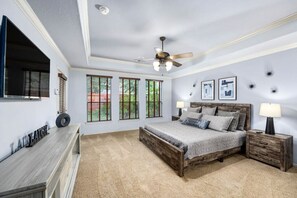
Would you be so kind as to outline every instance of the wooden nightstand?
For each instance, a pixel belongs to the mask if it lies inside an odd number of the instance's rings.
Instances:
[[[180,116],[175,115],[173,116],[172,117],[172,121],[175,121],[180,119]]]
[[[287,171],[292,166],[293,162],[293,139],[292,135],[278,134],[273,135],[265,134],[264,130],[263,133],[256,133],[256,131],[262,131],[260,130],[248,130],[246,138],[246,155],[248,158],[252,158],[274,166],[279,168],[283,171]]]

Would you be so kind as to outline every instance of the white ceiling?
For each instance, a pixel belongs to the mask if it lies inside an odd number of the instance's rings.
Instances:
[[[185,64],[181,67],[173,69],[168,75],[175,77],[180,76],[189,71],[211,68],[215,65],[221,65],[231,57],[239,59],[259,51],[259,53],[276,48],[284,50],[293,47],[282,47],[296,42],[297,24],[297,0],[292,0],[241,0],[236,1],[232,0],[198,0],[194,1],[170,0],[124,0],[120,1],[112,0],[49,0],[45,1],[35,0],[27,0],[29,4],[70,64],[74,67],[98,69],[139,73],[158,74],[151,65],[139,64],[133,60],[140,57],[154,58],[154,47],[160,47],[159,37],[164,35],[168,38],[165,42],[165,50],[172,54],[187,52],[193,52],[195,56],[191,59],[181,59],[177,61]],[[94,7],[95,3],[108,6],[110,10],[109,15],[104,16]]]

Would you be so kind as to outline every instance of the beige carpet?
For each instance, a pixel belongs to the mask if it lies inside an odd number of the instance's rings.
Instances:
[[[287,172],[282,172],[278,169],[244,157],[240,155],[234,155],[228,158],[222,163],[215,161],[206,165],[197,166],[186,171],[185,176],[181,178],[166,164],[139,141],[137,131],[124,132],[85,136],[82,137],[82,156],[74,191],[72,197],[102,197],[106,198],[117,197],[159,197],[157,198],[168,197],[251,197],[264,198],[297,197],[297,167],[292,168]]]

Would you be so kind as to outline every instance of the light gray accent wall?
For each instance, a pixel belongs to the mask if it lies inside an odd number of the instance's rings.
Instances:
[[[239,63],[217,69],[195,74],[180,78],[174,79],[172,82],[172,110],[173,114],[177,114],[177,110],[175,106],[177,100],[185,100],[189,106],[189,102],[196,101],[201,101],[201,81],[215,79],[215,100],[211,102],[225,102],[248,103],[252,103],[252,128],[261,129],[265,130],[266,122],[266,118],[259,115],[260,104],[264,102],[278,103],[281,104],[282,112],[282,118],[275,118],[274,121],[276,132],[293,135],[294,139],[294,163],[297,164],[297,79],[297,49],[291,50],[259,58]],[[237,101],[218,101],[218,78],[237,76]],[[266,73],[269,69],[274,73],[271,77],[267,77]],[[256,85],[254,89],[249,89],[249,83],[253,83]],[[277,93],[271,93],[271,88],[277,88]],[[192,87],[194,83],[196,83],[196,87]],[[189,95],[192,91],[192,96]]]
[[[0,8],[0,23],[2,19],[2,15],[6,15],[21,31],[49,57],[51,62],[50,71],[50,98],[44,98],[40,101],[22,101],[0,100],[0,135],[1,133],[0,142],[0,160],[11,154],[10,144],[14,143],[14,149],[17,147],[18,139],[46,124],[49,123],[51,127],[55,125],[55,120],[57,115],[58,103],[58,96],[54,94],[54,89],[58,87],[58,71],[62,71],[68,77],[68,68],[65,64],[43,38],[41,34],[36,29],[16,4],[15,1],[2,1]]]
[[[162,80],[162,77],[146,77],[142,75],[132,74],[125,74],[118,72],[107,72],[92,70],[82,70],[70,69],[69,94],[69,113],[73,123],[81,123],[81,133],[85,134],[89,134],[104,133],[118,131],[137,129],[141,126],[144,126],[145,123],[170,121],[172,113],[171,112],[171,79],[164,79],[162,87],[163,91],[162,97],[163,105],[163,118],[146,118],[146,96],[145,79],[157,79]],[[93,75],[97,75],[112,76],[111,93],[111,103],[112,121],[92,122],[87,122],[87,88],[86,75],[88,74]],[[119,77],[123,77],[140,78],[139,87],[139,113],[140,119],[130,120],[119,120]]]

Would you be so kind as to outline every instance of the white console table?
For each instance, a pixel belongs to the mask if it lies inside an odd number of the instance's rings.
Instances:
[[[79,134],[80,125],[70,125],[63,128],[53,128],[48,131],[50,134],[41,139],[37,144],[30,148],[24,148],[14,154],[7,159],[0,163],[0,197],[13,197],[36,198],[50,198],[71,197],[74,186],[80,158],[80,132]]]

